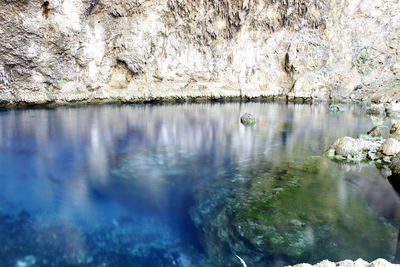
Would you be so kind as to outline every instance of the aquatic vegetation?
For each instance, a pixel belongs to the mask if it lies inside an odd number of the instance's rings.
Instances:
[[[394,250],[395,228],[382,222],[363,202],[361,195],[354,194],[350,196],[343,202],[337,198],[340,194],[336,179],[342,179],[338,170],[333,169],[328,160],[322,157],[307,158],[304,162],[290,162],[274,166],[270,164],[253,166],[241,171],[243,176],[251,175],[253,179],[249,179],[245,190],[237,190],[234,196],[230,197],[222,209],[211,219],[209,231],[217,235],[220,243],[228,246],[236,253],[242,256],[250,266],[255,266],[274,263],[273,258],[280,257],[284,263],[309,262],[316,262],[325,258],[339,260],[344,258],[363,257],[367,259],[373,259],[379,255],[391,256]],[[376,234],[369,234],[371,230]]]
[[[236,255],[249,266],[281,266],[302,261],[316,262],[326,258],[333,260],[360,257],[370,260],[374,257],[383,257],[391,261],[394,248],[396,231],[393,227],[400,219],[398,200],[390,185],[373,166],[339,164],[320,156],[339,135],[355,135],[371,126],[370,118],[358,106],[348,106],[349,112],[331,114],[324,103],[319,105],[247,103],[160,105],[115,105],[13,110],[1,113],[0,148],[1,181],[0,200],[0,265],[69,266],[237,266],[243,265]],[[247,110],[257,117],[257,127],[245,128],[237,121],[243,110]],[[375,137],[369,136],[367,141],[373,142]]]

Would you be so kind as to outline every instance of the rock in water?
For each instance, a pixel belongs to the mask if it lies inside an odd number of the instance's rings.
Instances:
[[[246,126],[250,126],[255,124],[256,122],[256,120],[254,116],[248,113],[246,113],[242,115],[240,119],[241,123]]]
[[[375,104],[371,105],[371,106],[367,108],[366,113],[370,115],[384,115],[385,113],[385,108],[383,104]]]
[[[398,154],[397,154],[393,157],[390,167],[394,175],[395,174],[400,175],[400,153]]]
[[[337,140],[331,147],[328,151],[328,157],[333,159],[340,160],[346,160],[354,162],[358,162],[362,161],[366,159],[369,152],[374,152],[376,153],[378,149],[382,144],[378,142],[374,142],[360,138],[356,139],[346,136]]]
[[[381,137],[382,137],[382,132],[380,128],[376,126],[374,127],[370,130],[367,132],[367,136],[368,135],[374,138]]]
[[[400,151],[400,142],[393,138],[389,138],[383,143],[379,150],[382,154],[389,156],[392,156],[398,154]]]
[[[390,133],[390,137],[396,139],[400,141],[400,121],[399,121],[395,123],[394,123],[391,128]]]
[[[334,113],[338,113],[342,112],[346,110],[344,106],[339,104],[331,104],[329,107],[330,112]]]
[[[400,103],[391,103],[386,105],[386,110],[387,116],[391,117],[392,118],[400,118]]]

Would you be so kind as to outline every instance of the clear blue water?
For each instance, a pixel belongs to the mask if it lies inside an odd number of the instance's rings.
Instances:
[[[235,103],[207,104],[145,105],[113,105],[7,110],[0,113],[0,266],[241,266],[235,254],[239,255],[254,266],[279,266],[300,261],[316,262],[325,258],[336,260],[362,257],[370,260],[379,256],[393,261],[397,237],[396,227],[400,221],[398,197],[390,184],[373,165],[351,166],[338,164],[319,157],[337,138],[345,135],[356,136],[371,129],[375,120],[365,115],[360,107],[352,106],[342,114],[330,114],[326,104],[309,105],[268,103]],[[293,222],[295,226],[310,225],[314,232],[312,240],[305,243],[300,252],[282,250],[270,242],[258,244],[252,232],[239,233],[242,226],[267,224],[257,208],[257,214],[247,214],[255,204],[248,196],[256,196],[259,189],[255,185],[269,181],[265,174],[277,174],[283,177],[289,171],[299,169],[292,164],[300,164],[306,171],[306,178],[295,172],[291,177],[300,176],[299,191],[293,191],[290,196],[298,194],[297,202],[307,201],[304,195],[329,203],[320,207],[325,212],[317,223],[302,217],[303,222],[299,223],[287,212],[287,221]],[[239,116],[246,112],[254,114],[258,123],[251,128],[239,124]],[[336,234],[319,237],[324,225],[334,221]],[[305,161],[318,157],[320,161],[311,164],[313,171],[303,165]],[[319,239],[334,246],[320,249],[315,245]],[[281,223],[281,217],[273,217],[271,223]],[[282,200],[279,205],[287,209],[287,203]],[[364,244],[370,239],[375,245]],[[260,235],[269,238],[268,231]],[[311,177],[315,184],[306,183]],[[279,232],[284,240],[288,236]],[[284,185],[275,190],[281,192]]]

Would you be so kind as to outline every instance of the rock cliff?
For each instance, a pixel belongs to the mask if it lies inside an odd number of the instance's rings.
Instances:
[[[396,0],[263,0],[85,0],[0,0],[0,102],[4,104],[30,104],[77,101],[138,101],[162,98],[176,98],[205,97],[210,98],[233,97],[286,96],[290,98],[335,99],[348,99],[381,102],[392,102],[400,99],[400,3]]]

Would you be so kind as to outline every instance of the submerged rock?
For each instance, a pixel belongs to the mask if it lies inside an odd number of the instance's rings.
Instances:
[[[246,113],[242,115],[240,119],[241,123],[246,126],[250,126],[255,124],[256,122],[256,120],[254,116],[248,113]]]
[[[392,156],[400,152],[400,142],[393,138],[389,138],[383,143],[379,150],[379,152],[387,156]]]
[[[33,255],[30,255],[26,256],[22,259],[17,260],[15,267],[27,267],[34,266],[36,263],[36,259]]]
[[[335,113],[337,113],[345,111],[346,109],[343,105],[339,104],[331,104],[329,107],[330,112]]]
[[[348,198],[346,205],[335,204],[340,190],[336,185],[338,179],[343,179],[337,169],[332,169],[330,162],[322,157],[307,158],[304,162],[287,162],[277,165],[266,163],[239,169],[242,177],[252,177],[241,185],[232,190],[232,196],[220,195],[219,189],[226,187],[223,183],[215,186],[214,191],[207,193],[207,198],[197,203],[209,203],[205,206],[197,204],[193,209],[192,216],[196,218],[198,229],[204,237],[204,243],[213,260],[211,266],[231,266],[238,262],[234,255],[240,255],[249,266],[280,266],[306,261],[317,261],[327,258],[342,259],[355,255],[376,257],[389,254],[390,249],[380,250],[381,247],[388,247],[392,240],[395,232],[374,217],[365,205],[360,202],[361,198]],[[360,222],[370,222],[369,228],[378,231],[379,239],[372,244],[375,255],[368,254],[360,255],[358,250],[353,247],[363,247],[377,233],[367,232],[353,221],[355,217]],[[278,265],[273,259],[278,255],[284,260]],[[224,257],[226,251],[231,252],[232,258]],[[356,243],[349,243],[349,237],[352,241],[357,235]],[[354,216],[341,216],[348,213]],[[228,179],[221,179],[226,184]],[[325,191],[320,193],[324,187]]]

